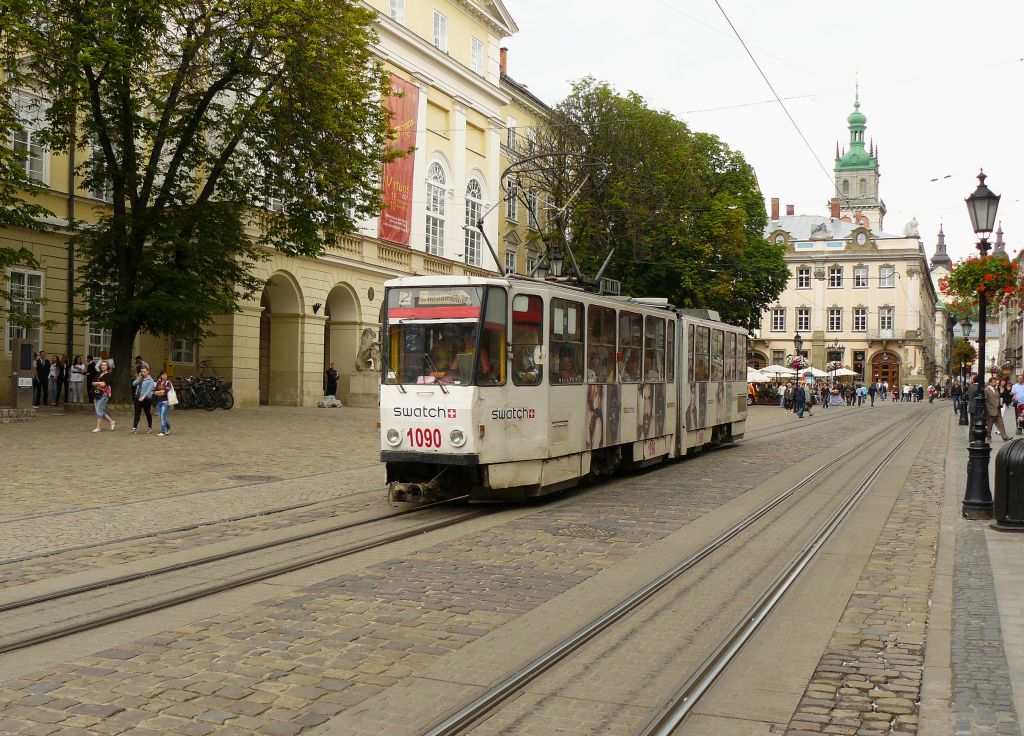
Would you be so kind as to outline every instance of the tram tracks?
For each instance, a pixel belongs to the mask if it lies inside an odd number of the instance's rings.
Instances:
[[[490,719],[512,700],[525,693],[543,675],[570,661],[587,644],[645,606],[659,593],[777,509],[799,492],[830,474],[863,448],[853,447],[825,463],[739,520],[687,557],[557,643],[428,730],[421,732],[425,736],[452,736],[470,731]],[[742,615],[697,667],[654,713],[639,733],[643,736],[667,736],[678,727],[784,596],[799,576],[821,551],[882,473],[926,420],[928,415],[922,418],[913,417],[892,423],[883,433],[911,426],[881,459],[875,463],[851,492],[845,495],[825,521]]]
[[[201,568],[252,556],[281,547],[316,540],[328,542],[331,535],[415,514],[422,514],[466,500],[465,496],[355,521],[347,522],[141,571],[116,576],[0,604],[0,655],[89,631],[104,626],[169,608],[317,565],[385,546],[426,533],[459,524],[493,512],[493,507],[473,509],[362,540],[312,551],[282,563],[261,565],[253,559],[253,569],[155,596],[145,589],[126,603],[117,602],[123,595],[122,587],[141,581],[149,582],[183,572],[194,573]],[[98,615],[80,617],[75,610],[75,598],[103,590],[114,601],[84,599],[77,604],[101,611]],[[25,622],[48,618],[54,620],[51,625],[18,629]],[[61,603],[61,609],[47,608],[51,603]]]

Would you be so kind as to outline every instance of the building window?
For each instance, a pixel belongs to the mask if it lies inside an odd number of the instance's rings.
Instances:
[[[853,331],[866,331],[867,327],[867,309],[862,307],[858,307],[853,309]]]
[[[517,254],[516,250],[507,248],[504,255],[505,265],[505,272],[508,274],[512,274],[516,273],[517,258]]]
[[[804,308],[798,308],[796,312],[797,323],[796,328],[798,332],[807,332],[811,330],[811,309],[806,307]]]
[[[98,358],[104,350],[109,354],[111,342],[111,330],[88,323],[86,329],[86,344],[87,354]]]
[[[843,270],[842,266],[830,266],[828,270],[828,284],[829,288],[841,288],[843,285]]]
[[[785,360],[785,350],[772,350],[772,363],[775,365],[782,365]]]
[[[435,10],[433,12],[433,45],[442,51],[447,53],[448,49],[447,28],[447,17]]]
[[[842,183],[842,192],[844,196],[848,196],[850,192],[849,191],[849,181],[845,179]]]
[[[92,197],[107,202],[112,202],[113,196],[112,183],[106,173],[106,166],[103,152],[99,146],[95,144],[91,146],[89,168],[90,187],[89,192]]]
[[[895,284],[895,270],[894,266],[881,266],[879,270],[879,288],[894,288]]]
[[[470,179],[466,191],[465,218],[465,263],[472,265],[480,265],[481,234],[477,226],[483,210],[483,197],[482,188],[478,179]]]
[[[42,332],[41,323],[43,315],[43,305],[37,301],[43,294],[42,281],[43,277],[41,273],[15,269],[11,269],[8,280],[8,290],[10,294],[6,349],[9,354],[13,349],[13,339],[31,340],[36,350],[40,349],[42,342]],[[16,324],[10,314],[22,315],[37,326],[29,328]]]
[[[482,41],[476,38],[471,38],[471,67],[474,72],[482,76],[484,75],[484,47]]]
[[[517,127],[517,122],[515,118],[510,117],[507,119],[506,132],[506,146],[510,149],[515,149],[516,143]]]
[[[891,333],[893,329],[894,307],[889,306],[879,308],[879,330],[884,333]]]
[[[828,331],[833,332],[837,332],[842,331],[842,309],[833,307],[828,309]]]
[[[534,155],[537,153],[537,134],[535,129],[531,128],[527,131],[528,151],[528,155]]]
[[[45,106],[42,100],[31,95],[15,93],[12,100],[14,111],[18,119],[18,126],[12,130],[12,147],[28,178],[41,182],[46,183],[45,151],[39,139],[40,131],[45,126]]]
[[[797,270],[797,289],[807,289],[811,288],[811,271],[810,267],[799,267]]]
[[[534,187],[529,188],[527,193],[528,215],[528,226],[532,229],[539,230],[539,226],[537,214],[538,198],[537,189]]]
[[[867,196],[867,183],[866,179],[860,179],[859,184],[859,193],[861,197]]]
[[[427,180],[426,227],[426,252],[435,255],[443,255],[444,245],[445,219],[445,189],[446,179],[443,170],[439,163],[435,162],[429,166]]]
[[[506,219],[514,222],[518,222],[518,215],[517,211],[518,207],[518,199],[516,195],[516,190],[514,186],[510,187],[510,188],[506,198]]]
[[[184,365],[195,365],[196,361],[196,352],[197,345],[194,341],[177,338],[172,338],[171,343],[171,350],[170,361],[175,364]]]
[[[390,17],[397,22],[404,24],[405,22],[405,0],[390,0]]]
[[[771,331],[776,332],[782,332],[786,330],[785,321],[785,316],[786,310],[783,308],[773,308],[771,312]]]
[[[854,268],[854,288],[868,288],[868,268],[865,266],[858,266]]]
[[[526,260],[526,275],[532,276],[537,265],[538,259],[536,253],[528,253]]]

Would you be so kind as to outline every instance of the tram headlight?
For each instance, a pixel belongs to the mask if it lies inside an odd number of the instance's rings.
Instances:
[[[398,430],[394,428],[389,428],[386,433],[386,440],[390,446],[397,446],[401,444],[401,434]]]
[[[462,447],[466,442],[466,438],[462,429],[458,428],[454,428],[450,431],[449,438],[450,442],[453,447]]]

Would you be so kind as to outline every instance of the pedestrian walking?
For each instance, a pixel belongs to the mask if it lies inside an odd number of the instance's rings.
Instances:
[[[325,372],[325,396],[333,396],[336,398],[339,375],[334,362],[330,362],[328,367]]]
[[[910,397],[910,384],[904,384],[902,390],[902,402],[910,402],[911,398]]]
[[[133,425],[130,431],[132,434],[136,433],[142,412],[144,412],[147,420],[147,434],[152,432],[152,422],[151,401],[155,386],[155,381],[149,374],[148,367],[141,367],[138,376],[132,383],[133,388],[134,414]]]
[[[68,385],[69,389],[69,399],[72,403],[79,404],[84,403],[84,386],[86,378],[86,367],[80,355],[76,355],[71,362],[69,381]]]
[[[809,394],[806,385],[802,384],[797,386],[794,392],[794,405],[798,418],[803,418],[805,410],[808,416],[812,416],[809,406]]]
[[[867,387],[862,384],[856,388],[857,396],[857,406],[863,406],[866,400],[868,393]]]
[[[162,370],[157,377],[153,390],[153,401],[156,405],[160,424],[158,436],[165,436],[171,432],[171,426],[167,418],[169,413],[170,408],[169,397],[173,391],[173,385],[169,378],[166,370]]]
[[[986,438],[990,443],[992,439],[992,430],[994,425],[998,430],[1000,435],[1004,441],[1009,439],[1008,435],[1005,429],[1001,413],[1001,399],[997,382],[991,378],[986,387],[985,392],[986,426]]]
[[[870,400],[870,406],[874,408],[877,391],[877,386],[873,383],[868,389],[868,393]]]
[[[106,407],[112,392],[113,377],[109,363],[104,360],[99,363],[96,380],[90,383],[91,394],[94,404],[96,416],[96,426],[93,432],[100,432],[102,422],[105,418],[110,423],[110,430],[114,431],[116,425],[115,420],[106,413]]]
[[[958,414],[960,410],[960,404],[963,399],[963,391],[960,383],[955,383],[951,390],[951,394],[953,401],[953,411]]]
[[[140,354],[135,357],[135,363],[134,367],[136,376],[140,374],[142,368],[150,369],[149,365]]]

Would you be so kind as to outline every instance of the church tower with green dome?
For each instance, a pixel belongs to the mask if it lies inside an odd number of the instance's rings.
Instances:
[[[847,118],[850,134],[849,147],[840,153],[838,142],[836,149],[836,157],[834,166],[836,194],[840,201],[840,216],[843,221],[861,223],[876,232],[881,232],[886,208],[879,195],[879,174],[878,153],[873,141],[866,149],[865,142],[866,115],[860,111],[859,88],[855,96],[854,110]]]

